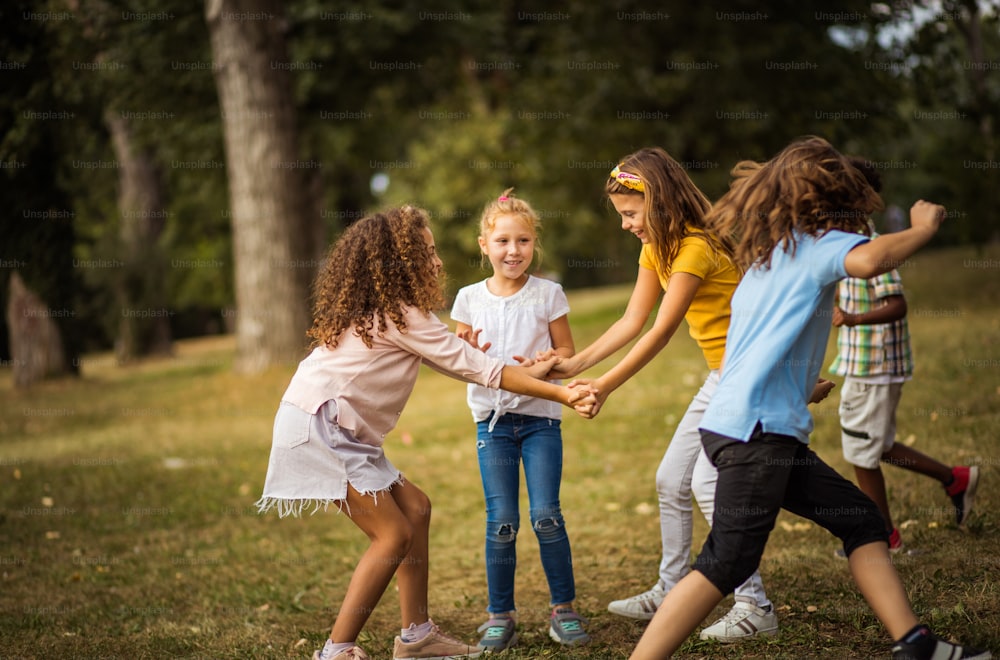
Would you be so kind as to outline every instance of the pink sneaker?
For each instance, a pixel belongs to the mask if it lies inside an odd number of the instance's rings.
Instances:
[[[324,656],[323,651],[319,650],[314,653],[313,660],[371,660],[370,657],[364,650],[357,646],[353,646],[345,651],[329,656]]]
[[[483,653],[483,649],[477,646],[470,646],[441,632],[440,628],[432,623],[432,630],[421,640],[410,643],[403,642],[399,636],[395,637],[393,660],[453,660],[479,657]]]

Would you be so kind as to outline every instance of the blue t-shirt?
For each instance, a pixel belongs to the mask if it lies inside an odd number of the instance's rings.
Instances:
[[[820,373],[830,331],[836,283],[847,275],[844,265],[846,255],[854,247],[868,240],[866,236],[834,230],[819,237],[797,233],[794,255],[779,246],[773,252],[770,268],[752,267],[743,277],[732,298],[732,313],[721,378],[700,425],[702,429],[747,442],[759,422],[764,432],[792,436],[807,444],[814,423],[806,404]]]

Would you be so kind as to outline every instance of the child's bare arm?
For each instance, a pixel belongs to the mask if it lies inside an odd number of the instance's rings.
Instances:
[[[882,299],[883,304],[876,308],[863,313],[856,314],[848,313],[838,307],[834,307],[833,320],[833,325],[838,327],[843,326],[851,327],[859,325],[871,325],[889,323],[904,318],[907,312],[907,304],[904,296],[900,294],[886,297]]]
[[[835,383],[827,379],[819,378],[807,403],[818,403],[826,398],[835,386]]]
[[[867,279],[889,271],[898,266],[932,238],[944,218],[945,210],[943,206],[920,200],[913,205],[910,212],[911,227],[899,232],[883,235],[857,246],[848,252],[844,264],[848,275]]]
[[[549,323],[549,329],[552,347],[545,351],[538,351],[534,357],[516,355],[512,357],[522,366],[529,366],[538,361],[543,361],[556,356],[564,359],[572,357],[575,353],[575,347],[570,326],[567,315],[564,315]],[[559,370],[558,363],[553,369]]]
[[[554,357],[544,361],[537,361],[530,367],[513,366],[509,365],[505,366],[501,374],[500,388],[509,391],[530,396],[544,398],[571,407],[575,404],[586,405],[596,402],[589,388],[578,387],[573,389],[567,386],[556,385],[545,380],[541,380],[560,358]]]

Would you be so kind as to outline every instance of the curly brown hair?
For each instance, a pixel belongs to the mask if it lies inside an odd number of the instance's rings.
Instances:
[[[821,235],[833,229],[869,234],[869,214],[882,207],[882,201],[863,174],[825,140],[815,136],[808,136],[792,143],[767,162],[742,161],[731,170],[734,178],[727,193],[717,201],[706,218],[708,225],[730,245],[738,265],[745,269],[756,264],[766,268],[770,267],[773,250],[779,246],[794,253],[797,234]]]
[[[726,245],[705,227],[705,216],[711,207],[711,202],[694,183],[681,165],[660,147],[646,147],[622,158],[618,167],[622,171],[638,176],[643,184],[644,192],[635,191],[612,178],[606,180],[605,191],[607,195],[619,194],[644,196],[645,229],[649,236],[651,245],[662,268],[668,273],[685,237],[696,235],[703,237],[714,251],[730,256]]]
[[[370,349],[373,337],[386,331],[390,320],[402,332],[407,331],[403,308],[411,306],[428,314],[443,306],[443,287],[434,268],[434,253],[428,249],[423,231],[430,229],[427,211],[410,206],[404,206],[364,217],[348,227],[332,247],[315,281],[313,289],[313,324],[307,334],[314,339],[313,346],[321,345],[336,347],[342,334],[350,328]]]

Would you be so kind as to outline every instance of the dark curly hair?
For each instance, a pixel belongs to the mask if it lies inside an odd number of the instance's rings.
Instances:
[[[833,229],[870,234],[868,219],[871,212],[882,207],[882,201],[862,172],[846,157],[821,138],[810,136],[792,143],[767,162],[741,161],[732,170],[734,179],[728,192],[716,202],[706,218],[707,224],[730,244],[738,265],[745,269],[756,264],[769,268],[773,250],[779,246],[794,253],[797,233],[819,236]]]
[[[350,226],[333,245],[314,283],[313,325],[307,334],[314,339],[313,346],[322,345],[336,347],[343,333],[350,328],[370,349],[373,337],[387,331],[389,320],[402,332],[407,331],[403,308],[412,307],[429,314],[443,306],[443,287],[434,267],[434,253],[428,249],[423,231],[430,228],[427,211],[410,206],[404,206],[364,217]]]

